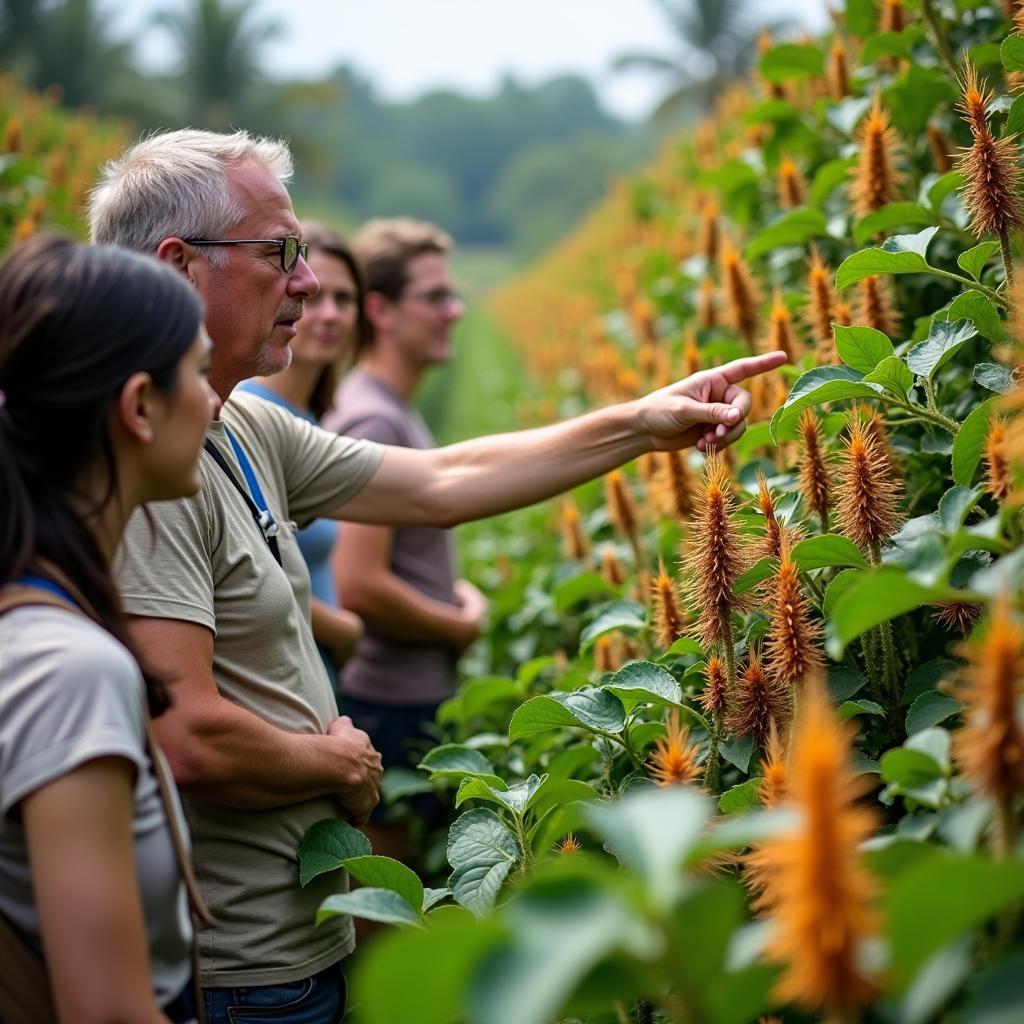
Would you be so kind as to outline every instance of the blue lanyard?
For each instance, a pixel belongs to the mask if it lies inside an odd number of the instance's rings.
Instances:
[[[279,529],[267,504],[251,464],[242,446],[225,424],[224,430],[238,461],[253,500],[259,512],[258,523],[266,539],[271,539],[277,536]]]
[[[46,591],[77,607],[78,603],[66,589],[48,578],[32,573],[23,573],[15,582],[19,584],[29,586]]]

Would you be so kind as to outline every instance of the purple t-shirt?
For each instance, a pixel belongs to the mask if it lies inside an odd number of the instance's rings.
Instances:
[[[456,688],[455,654],[451,646],[403,640],[388,635],[386,629],[367,623],[365,635],[341,673],[341,693],[361,700],[396,706],[421,706],[439,703],[452,695]],[[424,449],[436,444],[421,416],[389,386],[359,368],[347,375],[336,394],[334,410],[326,416],[322,426],[337,433],[391,445]],[[454,604],[455,559],[452,538],[448,531],[432,527],[404,527],[395,529],[389,569],[400,578],[434,600]]]

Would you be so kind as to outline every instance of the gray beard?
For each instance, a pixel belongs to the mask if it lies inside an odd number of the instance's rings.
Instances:
[[[270,376],[282,372],[291,365],[292,357],[291,347],[285,347],[286,357],[283,367],[272,355],[268,345],[258,352],[253,363],[255,376]]]

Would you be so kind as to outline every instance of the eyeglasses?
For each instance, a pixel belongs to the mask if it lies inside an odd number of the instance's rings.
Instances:
[[[296,236],[289,235],[282,238],[272,239],[182,239],[188,244],[198,246],[225,246],[254,244],[278,246],[280,253],[280,265],[283,272],[290,275],[294,270],[300,257],[305,260],[308,256],[309,247],[307,243],[301,243]]]
[[[464,298],[458,293],[449,289],[440,287],[423,292],[403,295],[401,299],[412,299],[427,303],[436,311],[441,312],[455,305],[463,306]]]

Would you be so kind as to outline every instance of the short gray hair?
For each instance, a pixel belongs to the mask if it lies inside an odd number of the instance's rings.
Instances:
[[[150,135],[104,166],[99,182],[89,195],[88,213],[91,239],[94,244],[112,244],[152,255],[165,238],[220,237],[243,218],[245,211],[229,191],[225,169],[236,164],[255,163],[266,166],[283,184],[289,181],[293,172],[292,156],[286,143],[240,131],[222,134],[192,128]],[[206,251],[215,264],[223,254],[212,248]]]

